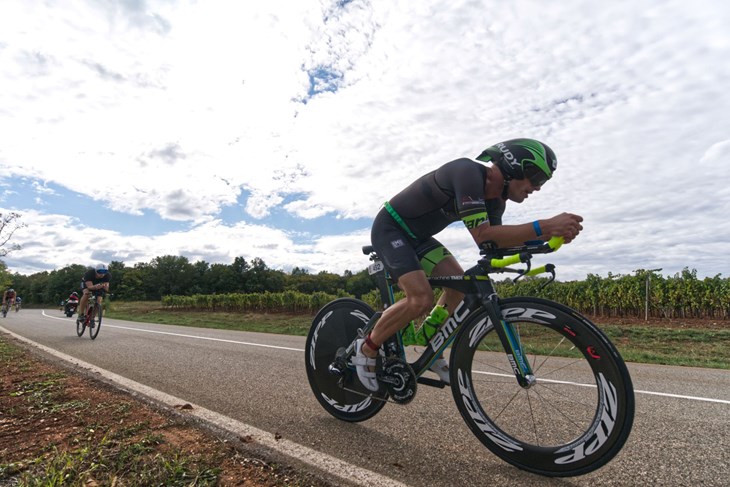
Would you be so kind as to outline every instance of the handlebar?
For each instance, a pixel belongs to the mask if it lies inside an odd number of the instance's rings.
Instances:
[[[503,268],[517,263],[526,262],[531,258],[533,254],[550,253],[556,251],[563,245],[564,241],[563,237],[552,237],[549,241],[545,242],[541,241],[529,242],[524,246],[507,248],[494,248],[491,243],[482,245],[482,249],[480,253],[488,258],[490,266],[494,268]]]
[[[517,278],[528,276],[534,276],[546,272],[552,274],[554,280],[555,275],[555,266],[552,264],[547,264],[534,269],[530,269],[530,262],[533,255],[537,254],[550,253],[556,251],[563,245],[564,241],[563,237],[553,237],[546,242],[540,241],[531,241],[522,246],[506,248],[496,248],[493,242],[487,242],[482,244],[480,254],[486,257],[479,261],[480,266],[489,270],[501,270],[508,271],[507,267],[514,264],[527,263],[527,270],[510,270],[520,274]]]

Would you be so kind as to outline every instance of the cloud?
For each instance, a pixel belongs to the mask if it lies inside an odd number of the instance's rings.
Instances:
[[[81,221],[59,214],[44,214],[33,211],[22,213],[21,221],[28,226],[17,231],[13,239],[23,248],[8,255],[4,260],[13,271],[26,274],[56,269],[73,264],[91,265],[97,262],[121,261],[130,266],[164,255],[183,255],[193,262],[201,260],[211,263],[230,264],[238,256],[248,259],[261,258],[271,268],[289,270],[295,266],[317,270],[325,270],[341,273],[348,269],[359,270],[368,264],[358,253],[359,246],[368,244],[369,232],[360,231],[345,235],[314,237],[309,244],[296,243],[293,234],[276,228],[242,222],[232,225],[225,224],[218,220],[209,221],[190,230],[165,233],[157,236],[125,235],[115,231],[85,227]]]
[[[242,241],[254,239],[270,261],[285,263],[276,253],[305,240],[284,227],[272,233],[272,219],[281,211],[298,220],[370,220],[383,202],[420,175],[460,156],[473,157],[493,143],[522,135],[547,141],[561,161],[554,180],[522,206],[509,205],[504,223],[519,223],[569,210],[584,216],[586,231],[560,258],[580,269],[631,269],[646,262],[669,268],[698,265],[705,272],[730,270],[714,256],[717,243],[730,237],[726,222],[730,173],[722,172],[722,155],[727,152],[730,67],[729,7],[714,1],[619,1],[596,5],[574,0],[546,6],[537,0],[522,0],[510,3],[427,0],[418,3],[355,1],[240,2],[222,9],[204,2],[151,0],[54,5],[37,1],[9,3],[0,19],[0,133],[4,134],[0,157],[3,177],[36,176],[39,190],[50,183],[86,195],[107,208],[144,219],[148,213],[189,224],[189,231],[159,235],[160,249],[183,249],[172,240],[184,240],[189,254],[227,259]],[[340,253],[328,259],[324,251],[339,252],[340,238],[359,249],[361,235],[327,235],[327,228],[315,228],[316,240],[289,256],[315,267],[330,262],[356,262]],[[130,235],[109,234],[108,248],[128,248],[129,259],[143,259],[152,252]],[[450,229],[444,235],[472,262],[474,247],[461,228]],[[221,212],[240,203],[246,222],[221,224]],[[39,219],[49,249],[66,230]],[[61,208],[22,208],[65,219]],[[65,262],[66,254],[56,250],[49,262]],[[50,193],[39,193],[39,205],[49,202]],[[18,199],[6,190],[2,204]],[[216,243],[205,242],[214,230]]]

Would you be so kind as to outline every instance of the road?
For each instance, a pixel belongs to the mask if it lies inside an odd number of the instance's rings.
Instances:
[[[357,424],[342,423],[325,413],[310,391],[304,367],[304,337],[168,326],[106,319],[97,340],[76,337],[73,319],[66,318],[57,310],[24,310],[0,320],[0,333],[6,330],[44,346],[270,434],[288,445],[300,445],[306,452],[339,461],[337,470],[346,465],[378,476],[379,482],[417,486],[548,485],[572,486],[619,485],[715,486],[730,485],[730,370],[628,364],[637,393],[635,426],[625,447],[615,459],[600,470],[578,478],[550,479],[519,471],[492,455],[469,431],[459,415],[449,390],[420,387],[416,399],[406,406],[390,404],[371,420]]]

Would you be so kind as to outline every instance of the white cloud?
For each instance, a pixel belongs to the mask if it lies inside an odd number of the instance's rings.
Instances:
[[[111,232],[106,243],[144,260],[173,249],[224,259],[248,250],[241,242],[255,239],[267,264],[325,266],[352,262],[340,244],[352,244],[356,254],[368,234],[330,235],[318,227],[316,242],[291,254],[295,235],[260,224],[278,208],[298,218],[372,218],[382,202],[418,176],[456,157],[473,156],[492,143],[520,135],[543,139],[554,148],[560,161],[556,179],[522,205],[508,207],[504,223],[529,221],[568,210],[585,216],[585,233],[556,257],[578,269],[631,271],[646,264],[674,269],[687,265],[708,273],[730,271],[718,256],[718,242],[730,240],[727,221],[730,175],[723,158],[728,148],[730,63],[729,7],[713,0],[692,2],[649,0],[597,3],[577,0],[546,4],[537,0],[511,2],[426,0],[421,2],[328,1],[240,2],[220,7],[209,2],[163,1],[104,3],[81,1],[59,3],[17,0],[4,3],[0,24],[0,134],[0,168],[3,176],[34,176],[41,199],[51,182],[90,196],[110,209],[141,217],[149,209],[165,219],[190,222],[190,230],[150,238]],[[60,208],[45,208],[33,221],[46,233],[26,258],[58,265],[70,258],[52,242],[69,239]],[[243,195],[245,216],[258,223],[227,226],[218,222],[220,211]],[[456,227],[444,233],[467,256],[475,252],[466,232]],[[88,181],[103,182],[104,191],[88,191]]]
[[[227,225],[218,220],[203,223],[188,231],[172,231],[153,237],[124,235],[116,231],[86,227],[80,219],[60,214],[43,214],[35,211],[21,213],[21,221],[28,226],[17,231],[13,239],[22,245],[22,249],[9,254],[5,259],[12,271],[27,274],[58,268],[73,264],[91,265],[97,261],[122,261],[129,266],[142,262],[149,262],[156,257],[164,255],[184,255],[192,262],[201,260],[211,263],[231,263],[239,256],[249,260],[260,258],[271,268],[289,270],[295,266],[342,273],[346,270],[358,271],[367,266],[367,261],[360,252],[361,246],[368,244],[369,231],[360,231],[344,235],[313,237],[310,244],[297,244],[292,233],[266,226],[242,222],[234,225]],[[7,209],[0,209],[0,213],[6,213]]]

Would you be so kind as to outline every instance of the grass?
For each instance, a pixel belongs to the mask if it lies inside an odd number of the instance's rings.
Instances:
[[[49,448],[48,452],[23,464],[13,465],[22,472],[20,480],[23,486],[98,485],[98,481],[124,484],[124,479],[137,485],[164,485],[168,486],[213,485],[217,483],[219,471],[216,467],[200,467],[196,465],[197,459],[191,460],[188,455],[175,451],[164,454],[154,454],[156,448],[164,442],[159,436],[149,435],[138,441],[125,444],[104,438],[99,442],[89,442],[71,451],[60,451],[55,447]],[[8,474],[14,473],[12,465],[5,465]],[[0,465],[0,479],[2,477],[4,466]]]
[[[130,402],[94,402],[90,395],[85,398],[74,395],[79,383],[71,387],[67,374],[38,367],[17,348],[0,337],[0,369],[3,379],[0,397],[0,417],[6,425],[13,424],[13,438],[0,436],[0,450],[16,458],[4,458],[0,463],[0,484],[31,486],[98,485],[213,485],[218,481],[218,460],[184,452],[175,446],[168,444],[161,433],[174,426],[171,422],[151,426],[148,422],[128,424],[133,408]],[[40,434],[49,434],[50,442],[34,440]],[[60,430],[52,435],[48,432],[54,428]]]
[[[730,329],[692,329],[634,326],[624,325],[602,325],[602,329],[615,344],[626,361],[655,364],[689,366],[713,368],[730,369]]]
[[[99,388],[93,381],[61,372],[51,364],[38,360],[0,335],[0,485],[37,486],[115,486],[139,485],[182,486],[243,485],[258,487],[316,485],[296,475],[286,472],[276,465],[243,456],[227,442],[212,437],[178,419],[160,413],[116,391]]]
[[[615,344],[626,361],[653,364],[730,369],[730,326],[726,329],[693,327],[688,329],[669,326],[621,324],[599,323],[597,323]],[[106,316],[124,320],[175,325],[305,336],[309,331],[313,316],[305,315],[178,311],[166,310],[157,302],[114,302]]]
[[[312,323],[313,316],[284,314],[266,314],[219,312],[180,311],[164,309],[158,302],[113,302],[105,315],[109,318],[131,321],[206,328],[259,332],[302,336],[306,336]]]

